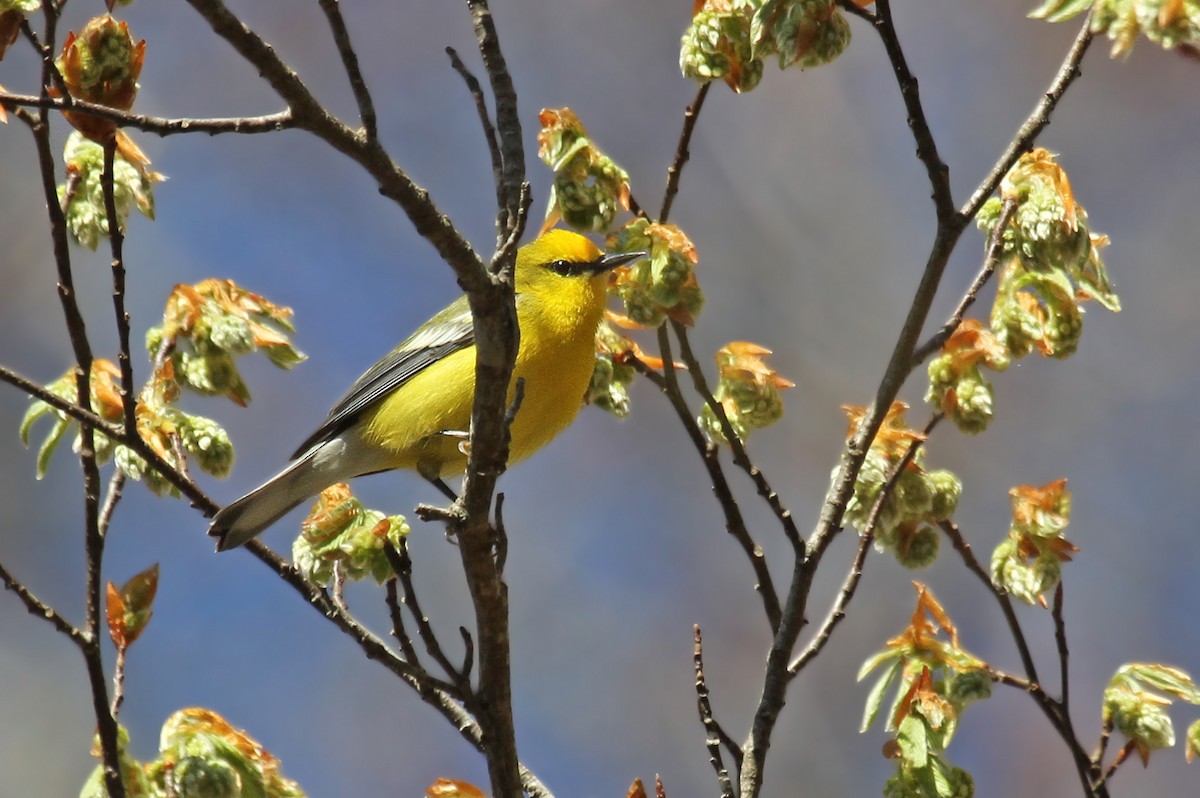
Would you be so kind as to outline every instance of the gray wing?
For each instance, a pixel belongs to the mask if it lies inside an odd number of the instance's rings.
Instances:
[[[472,318],[465,297],[460,297],[364,373],[335,405],[320,428],[302,443],[290,459],[295,459],[316,445],[332,438],[349,428],[365,411],[429,366],[441,359],[473,344],[474,339]]]

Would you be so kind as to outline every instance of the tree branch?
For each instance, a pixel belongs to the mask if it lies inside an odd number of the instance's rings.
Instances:
[[[327,19],[347,77],[358,108],[364,136],[367,141],[373,141],[378,138],[376,113],[371,95],[362,74],[354,48],[337,0],[320,0],[320,6]]]
[[[170,135],[182,133],[205,133],[211,135],[230,133],[246,134],[271,133],[296,127],[297,123],[289,110],[261,116],[222,118],[163,118],[124,111],[75,99],[41,97],[0,91],[0,104],[11,110],[27,107],[57,110],[69,110],[111,120],[121,125],[165,137]]]
[[[714,770],[721,792],[722,798],[734,798],[735,794],[729,773],[724,763],[721,751],[722,737],[712,711],[707,683],[704,674],[702,637],[700,627],[694,624],[694,637],[693,660],[698,709],[701,721],[706,733],[706,746],[709,752],[710,762]]]

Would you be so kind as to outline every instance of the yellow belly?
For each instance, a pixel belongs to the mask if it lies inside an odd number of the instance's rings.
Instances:
[[[359,427],[362,442],[387,451],[390,468],[412,468],[427,477],[448,476],[463,472],[466,462],[463,446],[469,425],[474,394],[475,349],[471,347],[451,355],[425,369],[367,413]],[[525,379],[523,403],[513,423],[509,463],[529,457],[570,424],[582,406],[593,368],[595,323],[578,325],[568,337],[524,334],[515,367],[513,385],[518,377]],[[515,388],[510,388],[510,404]]]

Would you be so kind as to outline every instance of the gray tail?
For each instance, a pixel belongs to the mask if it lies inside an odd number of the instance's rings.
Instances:
[[[217,538],[217,552],[241,546],[258,535],[303,501],[319,492],[330,484],[329,475],[312,468],[311,454],[298,460],[266,483],[221,509],[212,519],[208,534]]]

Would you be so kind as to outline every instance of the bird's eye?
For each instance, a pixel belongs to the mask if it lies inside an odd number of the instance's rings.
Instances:
[[[573,273],[574,269],[574,264],[566,260],[558,259],[547,264],[547,268],[559,275],[567,276]]]

